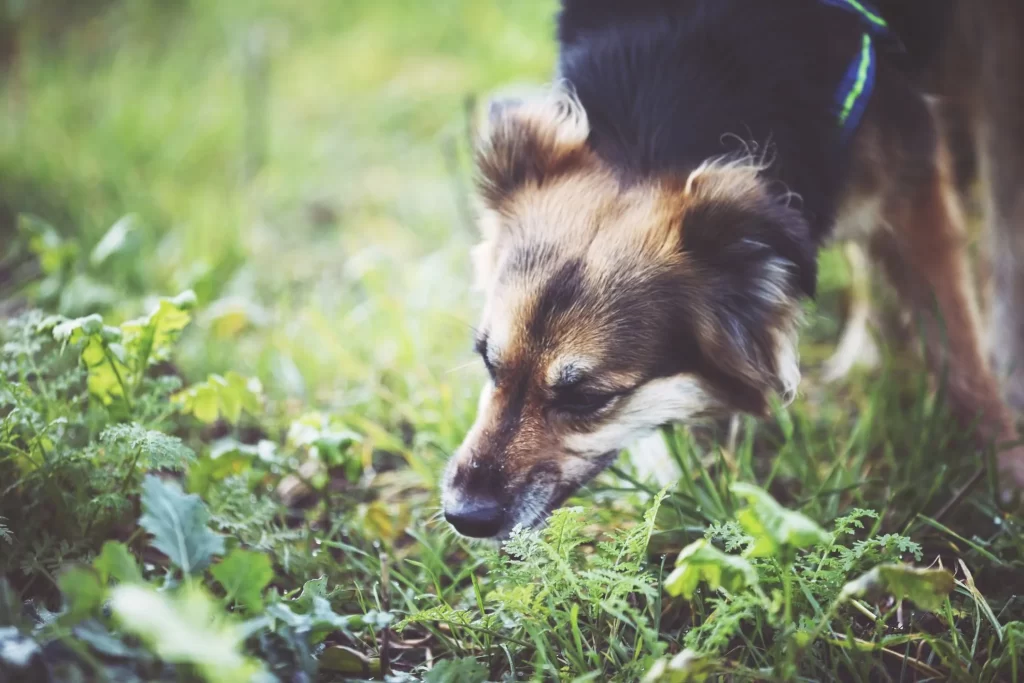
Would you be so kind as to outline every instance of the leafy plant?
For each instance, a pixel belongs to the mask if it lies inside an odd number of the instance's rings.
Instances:
[[[447,631],[454,637],[479,647],[479,657],[494,666],[499,643],[515,663],[541,659],[556,667],[546,673],[555,678],[590,675],[602,680],[625,681],[637,679],[664,649],[657,632],[657,578],[647,565],[646,551],[664,493],[656,498],[640,524],[598,545],[595,554],[583,554],[580,547],[588,542],[582,508],[567,508],[555,511],[544,530],[515,529],[504,547],[504,553],[495,562],[492,589],[486,593],[474,578],[475,606],[462,609],[443,603],[408,616],[396,626],[399,631],[419,624],[437,635]],[[446,666],[443,671],[460,672],[458,680],[477,680],[469,672],[480,670],[464,659]],[[438,672],[431,680],[443,680]]]
[[[10,521],[6,540],[13,548],[0,559],[0,573],[16,572],[26,586],[52,574],[64,562],[95,552],[116,527],[131,519],[134,497],[145,471],[153,470],[183,470],[196,456],[182,440],[166,433],[172,426],[173,411],[168,411],[168,398],[181,384],[176,377],[157,374],[153,369],[167,354],[187,320],[190,295],[160,301],[152,315],[117,327],[107,326],[98,315],[68,321],[32,312],[4,324],[0,332],[0,479],[4,483],[0,503],[0,514]]]
[[[194,672],[210,683],[246,683],[277,679],[260,661],[259,645],[272,637],[283,638],[297,660],[308,659],[313,646],[335,631],[378,630],[390,623],[390,615],[377,613],[343,617],[334,612],[322,580],[307,583],[298,598],[289,601],[269,589],[274,570],[267,556],[236,548],[219,562],[210,565],[224,542],[207,527],[208,511],[197,497],[183,495],[176,484],[149,476],[144,483],[140,524],[153,534],[152,545],[167,555],[170,565],[145,577],[125,545],[109,541],[90,565],[74,565],[60,573],[59,584],[63,597],[63,609],[52,618],[42,620],[28,635],[21,632],[9,636],[20,638],[26,653],[41,652],[49,642],[60,641],[77,655],[61,663],[66,673],[113,675],[113,671],[133,670],[136,676],[152,670],[157,660],[164,669],[154,680],[177,680],[176,673]],[[31,663],[31,658],[20,657],[13,671],[24,671]],[[230,607],[241,606],[251,618],[243,622]],[[126,644],[129,636],[137,637],[145,647],[141,649]],[[309,659],[310,672],[316,673],[316,661]],[[218,587],[223,595],[218,599],[212,591]]]
[[[737,512],[737,527],[721,526],[710,531],[730,538],[730,549],[745,548],[742,558],[718,550],[706,540],[698,540],[679,553],[676,569],[664,584],[668,593],[693,600],[699,582],[722,595],[713,599],[714,611],[686,638],[689,648],[670,660],[662,660],[648,675],[648,680],[669,681],[704,680],[711,671],[743,671],[745,664],[720,660],[728,644],[743,635],[743,623],[762,623],[774,632],[772,647],[780,652],[773,674],[787,680],[797,676],[799,655],[825,634],[843,606],[870,593],[889,592],[898,600],[910,599],[924,610],[941,611],[954,587],[954,576],[946,570],[919,569],[900,564],[880,564],[834,591],[835,579],[819,585],[815,581],[829,556],[835,553],[851,561],[847,564],[836,564],[830,574],[848,571],[858,562],[851,560],[854,553],[836,545],[837,538],[858,525],[860,519],[873,514],[858,510],[835,523],[835,533],[829,534],[804,515],[784,508],[763,490],[749,484],[737,483],[731,489],[750,504]],[[792,587],[796,581],[806,599],[798,601]],[[913,548],[907,538],[896,546]],[[870,616],[884,623],[884,615]],[[773,587],[781,584],[781,594]],[[872,544],[861,543],[862,549]]]

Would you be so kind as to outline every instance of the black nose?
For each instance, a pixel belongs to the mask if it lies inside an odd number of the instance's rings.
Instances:
[[[460,534],[474,538],[489,538],[495,536],[501,531],[505,521],[504,511],[501,505],[493,499],[478,497],[471,497],[446,507],[445,512],[445,518]]]

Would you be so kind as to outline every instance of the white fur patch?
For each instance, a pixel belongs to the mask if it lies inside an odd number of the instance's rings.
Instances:
[[[780,397],[787,406],[795,400],[802,377],[799,365],[798,343],[795,323],[790,332],[779,332],[775,333],[776,349],[776,356],[775,360],[780,386]]]
[[[691,375],[680,375],[675,377],[654,380],[643,386],[627,399],[614,420],[593,432],[571,435],[566,440],[565,446],[573,451],[595,456],[621,449],[648,435],[662,425],[677,422],[686,422],[716,406],[717,402],[704,387],[700,380]]]
[[[874,198],[868,199],[849,199],[843,203],[837,219],[833,235],[833,241],[852,241],[862,243],[867,242],[878,229],[885,227],[885,223],[882,217],[882,199]]]
[[[659,487],[669,486],[679,480],[682,472],[668,449],[663,432],[657,431],[643,438],[629,446],[629,458],[633,465],[638,476],[641,481],[653,480]]]

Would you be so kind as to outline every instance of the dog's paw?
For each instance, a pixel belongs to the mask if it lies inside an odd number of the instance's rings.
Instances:
[[[1003,497],[1005,502],[1017,501],[1024,502],[1024,446],[1019,446],[1000,453],[998,459],[999,479]]]
[[[1010,408],[1020,415],[1024,415],[1024,372],[1018,372],[1007,379],[1004,385],[1004,392],[1006,401]]]

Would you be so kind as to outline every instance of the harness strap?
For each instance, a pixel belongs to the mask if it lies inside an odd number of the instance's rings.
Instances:
[[[889,30],[888,24],[882,16],[868,4],[855,0],[818,0],[824,4],[844,9],[857,14],[864,19],[866,25],[870,31],[880,34],[887,34]]]
[[[844,143],[849,141],[861,123],[873,90],[875,81],[877,57],[874,42],[869,32],[862,35],[862,48],[849,66],[837,93],[836,102],[842,139]]]
[[[836,109],[843,142],[849,142],[861,123],[874,87],[877,68],[877,49],[875,43],[875,37],[886,39],[891,37],[888,24],[882,16],[866,3],[858,0],[818,0],[824,4],[844,9],[859,16],[864,23],[865,31],[862,36],[861,48],[853,59],[844,76],[836,95]]]

